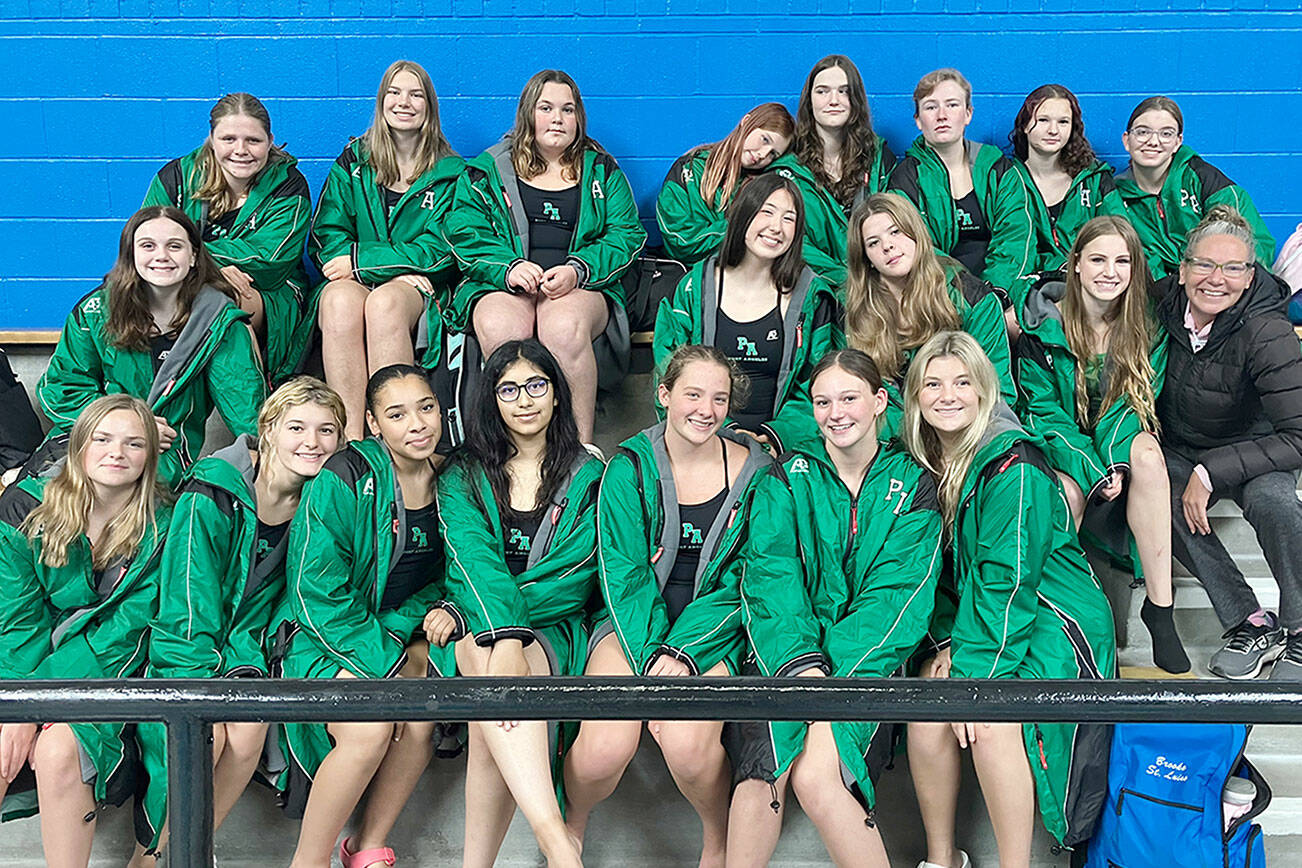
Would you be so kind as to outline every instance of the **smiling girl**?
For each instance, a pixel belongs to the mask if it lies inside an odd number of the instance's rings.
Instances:
[[[1116,189],[1111,168],[1096,157],[1085,135],[1083,117],[1076,96],[1062,85],[1046,84],[1030,92],[1016,117],[1009,137],[1016,158],[1014,166],[1025,187],[1035,233],[1036,253],[1034,270],[1043,273],[1062,270],[1080,228],[1094,216],[1125,213],[1125,205]]]
[[[1129,168],[1116,181],[1131,220],[1148,255],[1149,266],[1156,280],[1173,272],[1180,262],[1186,237],[1212,207],[1221,203],[1235,209],[1251,225],[1255,239],[1254,258],[1267,268],[1274,262],[1275,243],[1248,193],[1183,143],[1183,114],[1175,101],[1163,95],[1145,98],[1132,112],[1121,140],[1130,156]]]
[[[221,269],[222,276],[234,288],[237,302],[248,314],[262,347],[268,373],[274,383],[293,374],[300,364],[311,325],[302,312],[311,307],[302,256],[311,213],[308,186],[293,157],[274,144],[268,111],[257,98],[244,92],[223,96],[209,112],[210,133],[198,150],[163,165],[151,183],[142,206],[166,205],[179,209],[198,225],[203,242]]]
[[[803,254],[810,267],[834,288],[844,282],[846,218],[858,197],[884,189],[896,159],[884,140],[874,132],[863,79],[854,63],[845,55],[829,55],[816,63],[808,75],[799,100],[792,152],[774,163],[773,170],[795,182],[804,200],[806,217]]]
[[[662,300],[657,314],[653,353],[657,365],[663,365],[675,349],[688,343],[715,346],[747,376],[751,385],[750,399],[744,407],[732,405],[730,423],[779,453],[816,436],[808,409],[808,372],[815,360],[842,342],[834,323],[836,304],[831,288],[804,266],[800,253],[803,222],[803,201],[794,183],[777,174],[767,174],[746,183],[730,208],[726,234],[719,252],[694,266],[680,283],[673,297]]]
[[[453,152],[441,129],[437,97],[427,72],[414,62],[399,59],[384,72],[377,94],[372,124],[365,134],[350,142],[331,167],[319,198],[307,250],[326,280],[320,291],[319,315],[322,338],[322,360],[327,381],[341,394],[349,413],[348,439],[360,439],[364,429],[363,396],[367,375],[389,364],[415,362],[414,335],[424,320],[425,367],[438,365],[442,330],[441,308],[449,302],[457,270],[441,228],[465,162]]]
[[[52,425],[45,447],[56,454],[62,451],[61,440],[87,405],[105,393],[122,392],[145,400],[153,412],[160,441],[159,478],[173,488],[202,448],[206,422],[215,407],[234,435],[255,433],[258,409],[266,393],[265,379],[259,366],[246,314],[233,304],[234,292],[203,245],[197,226],[183,213],[171,207],[149,206],[132,215],[121,232],[117,262],[98,288],[79,302],[69,316],[48,367],[37,388],[37,400]]]
[[[317,476],[328,459],[343,445],[345,413],[340,397],[315,378],[299,377],[284,384],[271,395],[260,410],[257,439],[243,434],[235,442],[192,466],[174,510],[163,553],[158,611],[151,625],[147,676],[160,678],[269,677],[273,669],[267,660],[277,625],[272,618],[284,604],[287,531],[305,484]],[[262,755],[268,726],[263,723],[218,723],[214,725],[213,828],[219,827],[246,787]],[[166,737],[161,724],[142,724],[138,734],[150,781],[144,804],[145,824],[136,823],[141,843],[152,850],[159,846],[166,809]]]
[[[756,442],[722,430],[732,403],[745,388],[745,378],[717,348],[690,344],[677,349],[665,363],[656,394],[666,420],[627,439],[612,458],[601,481],[597,511],[599,579],[606,607],[597,617],[585,673],[592,676],[724,676],[738,673],[744,652],[738,584],[743,562],[740,556],[757,474],[771,462]],[[650,721],[648,725],[675,780],[703,822],[702,866],[722,866],[726,847],[729,780],[727,761],[720,738],[721,721]],[[585,721],[565,762],[566,823],[581,842],[592,809],[613,792],[639,745],[641,721]]]
[[[555,355],[571,384],[577,426],[582,442],[591,442],[599,375],[620,375],[626,366],[629,337],[619,278],[639,254],[646,239],[630,186],[614,159],[588,136],[583,102],[574,80],[561,70],[541,70],[527,82],[518,102],[514,127],[502,141],[471,161],[457,184],[454,205],[444,221],[445,232],[463,274],[447,316],[455,331],[473,330],[485,357],[503,343],[535,336]]]
[[[747,112],[727,137],[715,143],[699,146],[678,159],[667,174],[657,199],[656,216],[666,253],[685,264],[692,264],[717,251],[726,232],[726,212],[742,183],[767,167],[790,147],[795,124],[786,108],[778,103],[766,103]]]

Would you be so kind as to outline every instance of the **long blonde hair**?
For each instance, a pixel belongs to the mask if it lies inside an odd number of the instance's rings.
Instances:
[[[202,176],[202,183],[190,198],[209,203],[209,219],[217,218],[234,209],[236,198],[232,193],[217,161],[212,146],[212,133],[219,122],[226,117],[244,115],[262,124],[269,143],[267,166],[263,172],[274,163],[288,158],[286,152],[274,144],[269,114],[262,102],[249,93],[238,92],[225,95],[210,110],[210,134],[203,142],[197,162],[197,168]],[[250,190],[255,185],[262,172],[249,183]]]
[[[362,138],[367,152],[367,159],[375,172],[377,182],[382,186],[389,187],[401,181],[412,183],[444,157],[452,154],[453,150],[441,130],[437,97],[431,78],[422,66],[410,60],[398,60],[389,66],[382,77],[377,93],[372,123]],[[405,71],[415,76],[424,92],[426,107],[425,119],[421,126],[415,154],[416,160],[411,178],[401,177],[393,134],[384,117],[384,100],[387,92],[397,74]]]
[[[537,146],[534,124],[534,111],[546,83],[557,83],[570,87],[575,105],[576,133],[574,140],[561,155],[562,173],[567,180],[577,181],[581,173],[584,153],[588,150],[602,151],[600,145],[588,136],[586,130],[586,113],[578,87],[571,76],[562,70],[546,69],[538,72],[527,81],[518,102],[514,127],[509,135],[513,166],[519,178],[528,180],[546,171],[548,165]]]
[[[1090,417],[1088,397],[1083,369],[1094,353],[1093,330],[1087,325],[1082,283],[1077,270],[1086,245],[1100,237],[1119,236],[1125,243],[1130,260],[1130,284],[1102,318],[1109,328],[1105,350],[1107,381],[1099,413],[1118,400],[1123,400],[1134,410],[1145,430],[1155,433],[1158,429],[1153,382],[1155,374],[1150,357],[1154,327],[1148,301],[1150,278],[1142,244],[1129,220],[1124,217],[1107,215],[1091,219],[1080,231],[1066,264],[1066,289],[1060,307],[1067,346],[1077,360],[1078,374],[1075,379],[1075,409],[1078,422],[1090,428],[1099,420]]]
[[[892,193],[877,193],[869,196],[854,209],[848,224],[847,251],[847,281],[845,291],[845,316],[847,340],[850,347],[861,350],[871,357],[885,378],[894,380],[904,367],[904,350],[917,348],[939,331],[960,329],[961,318],[946,289],[946,274],[920,213],[908,199]],[[907,276],[902,302],[898,301],[867,257],[861,230],[867,218],[885,213],[916,246],[913,266]]]
[[[133,412],[140,419],[147,445],[147,455],[142,474],[136,482],[129,502],[106,526],[93,555],[93,567],[100,570],[119,559],[132,557],[155,519],[159,438],[154,416],[146,404],[138,398],[120,393],[101,397],[90,403],[79,415],[70,432],[67,458],[59,474],[47,484],[40,504],[31,511],[19,528],[33,543],[40,537],[40,562],[51,569],[67,565],[69,546],[87,530],[95,495],[83,463],[84,454],[98,425],[112,412],[122,410]]]
[[[963,331],[944,331],[935,335],[923,345],[909,367],[904,386],[904,415],[900,437],[910,453],[939,479],[938,494],[946,526],[952,528],[965,480],[976,453],[989,428],[1000,397],[999,382],[992,364],[976,340]],[[956,358],[965,366],[978,397],[977,417],[963,433],[956,446],[947,455],[935,430],[922,418],[919,397],[929,363],[940,358]]]

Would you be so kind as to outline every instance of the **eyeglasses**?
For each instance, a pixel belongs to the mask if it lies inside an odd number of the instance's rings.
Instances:
[[[1217,263],[1209,260],[1197,258],[1189,258],[1185,260],[1191,273],[1197,276],[1204,277],[1211,276],[1218,268],[1227,279],[1241,279],[1248,275],[1254,263],[1234,261],[1223,263]]]
[[[496,387],[495,392],[499,400],[506,403],[512,403],[518,399],[521,389],[532,398],[537,399],[546,395],[550,387],[550,380],[542,376],[529,378],[524,384],[506,381],[501,383]]]
[[[1177,128],[1167,127],[1156,130],[1145,126],[1137,126],[1130,129],[1130,135],[1140,142],[1150,141],[1155,135],[1162,144],[1171,144],[1180,134]]]

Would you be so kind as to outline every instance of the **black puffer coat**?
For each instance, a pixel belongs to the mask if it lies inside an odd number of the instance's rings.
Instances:
[[[1285,313],[1289,293],[1286,286],[1258,264],[1251,284],[1237,303],[1215,318],[1207,345],[1195,355],[1184,322],[1187,298],[1176,273],[1157,283],[1158,318],[1170,341],[1165,381],[1156,404],[1164,443],[1194,457],[1206,467],[1215,490],[1235,486],[1270,471],[1294,471],[1302,466],[1302,347]]]

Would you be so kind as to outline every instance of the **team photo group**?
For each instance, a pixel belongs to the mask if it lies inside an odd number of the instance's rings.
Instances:
[[[1033,88],[996,145],[968,139],[973,88],[955,68],[923,74],[912,94],[917,137],[899,159],[876,132],[861,73],[845,55],[827,55],[808,72],[795,111],[771,101],[696,134],[703,143],[668,166],[653,218],[681,279],[652,298],[654,371],[643,401],[655,423],[602,454],[598,391],[620,386],[633,341],[628,312],[649,237],[619,160],[591,138],[579,84],[561,70],[541,70],[525,83],[506,135],[473,160],[459,156],[441,130],[435,85],[418,62],[394,61],[380,80],[370,127],[346,144],[316,191],[277,142],[267,107],[248,92],[223,95],[192,152],[161,166],[124,228],[103,283],[74,306],[35,394],[50,431],[0,495],[0,678],[418,678],[549,676],[1113,679],[1119,674],[1113,612],[1085,548],[1135,579],[1157,669],[1302,681],[1302,350],[1287,315],[1290,287],[1272,272],[1276,246],[1249,194],[1187,145],[1181,106],[1164,95],[1139,100],[1120,134],[1130,162],[1114,171],[1091,148],[1077,96],[1057,83]],[[583,843],[648,732],[700,823],[701,867],[767,865],[794,796],[837,866],[890,866],[874,807],[881,774],[911,775],[927,849],[922,868],[971,868],[956,810],[964,754],[974,766],[1003,867],[1029,866],[1036,824],[1067,849],[1088,840],[1103,803],[1110,729],[1085,723],[683,722],[663,721],[216,723],[213,742],[214,821],[219,826],[253,780],[272,787],[298,829],[293,868],[419,864],[390,849],[389,838],[431,759],[465,755],[465,867],[492,866],[518,807],[551,868],[582,865]],[[37,821],[48,866],[86,868],[101,809],[134,804],[135,868],[151,868],[167,846],[167,744],[162,724],[0,723],[0,816]],[[1279,587],[1279,611],[1265,609],[1215,533],[1207,511],[1219,499],[1239,503]],[[1175,625],[1172,558],[1202,582],[1225,634],[1211,658],[1192,660]],[[203,448],[214,410],[235,442]]]

